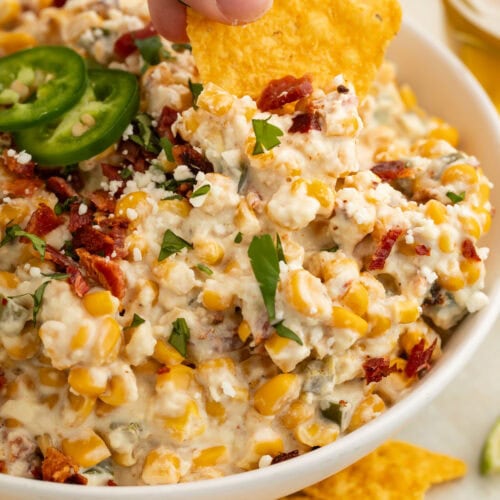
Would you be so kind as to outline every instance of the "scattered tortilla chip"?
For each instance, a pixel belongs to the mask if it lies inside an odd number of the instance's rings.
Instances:
[[[241,26],[228,26],[207,19],[193,10],[188,8],[188,33],[202,82],[212,82],[238,96],[249,95],[256,98],[270,80],[289,75],[300,77],[306,74],[312,74],[314,86],[328,90],[332,88],[332,79],[339,74],[355,86],[357,94],[362,96],[367,93],[381,63],[388,43],[398,32],[401,20],[401,10],[398,0],[275,0],[272,9],[262,18],[255,22]]]
[[[466,465],[463,461],[444,455],[435,453],[407,443],[395,441],[389,441],[367,456],[336,474],[300,492],[308,495],[310,500],[330,500],[338,498],[347,498],[351,500],[386,500],[423,499],[426,491],[432,485],[462,477],[466,472]]]

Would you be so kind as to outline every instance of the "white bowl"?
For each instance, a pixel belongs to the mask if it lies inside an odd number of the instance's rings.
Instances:
[[[489,306],[464,321],[444,349],[444,354],[433,368],[404,399],[378,418],[352,433],[327,446],[296,458],[270,467],[217,479],[167,486],[103,487],[87,487],[50,483],[13,477],[0,474],[0,495],[3,500],[38,499],[48,500],[63,499],[105,499],[136,500],[143,496],[149,500],[162,499],[189,500],[217,500],[224,498],[235,500],[273,499],[286,495],[325,478],[367,454],[398,430],[404,422],[426,406],[461,370],[489,331],[496,317],[500,304],[500,219],[496,218],[485,244],[490,245],[491,253],[487,265],[487,292],[490,298]],[[423,107],[458,127],[463,139],[461,148],[479,158],[487,175],[496,185],[500,187],[500,126],[496,112],[479,85],[456,58],[405,21],[401,32],[391,47],[388,57],[397,63],[400,81],[407,82],[414,88]],[[498,189],[493,191],[493,200],[497,197]]]

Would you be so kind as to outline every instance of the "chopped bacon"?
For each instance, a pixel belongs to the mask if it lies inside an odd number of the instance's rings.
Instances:
[[[68,0],[53,0],[52,2],[52,6],[56,8],[60,8],[64,7],[67,1]]]
[[[115,217],[113,218],[106,218],[98,222],[105,233],[111,237],[114,243],[114,250],[117,257],[122,258],[129,254],[125,248],[125,240],[129,223],[128,219],[121,217]]]
[[[78,297],[83,297],[90,289],[90,287],[83,276],[75,261],[49,245],[46,245],[46,258],[51,261],[57,266],[69,274],[68,280]]]
[[[85,485],[88,483],[88,479],[84,476],[81,474],[77,473],[72,475],[66,479],[65,483],[70,484],[74,484]]]
[[[90,277],[91,277],[115,296],[120,299],[125,295],[126,288],[124,275],[119,265],[110,259],[90,254],[87,250],[80,248],[75,251],[80,258],[80,263],[87,272]]]
[[[297,101],[302,98],[310,95],[313,91],[312,81],[310,76],[306,75],[300,78],[296,78],[290,75],[288,75],[282,78],[270,81],[257,100],[257,106],[262,111],[267,111],[283,107],[285,104]]]
[[[7,472],[7,468],[5,460],[0,460],[0,473],[5,473]]]
[[[93,204],[99,211],[109,213],[113,213],[115,209],[116,203],[115,199],[105,190],[96,190],[88,196],[89,199]]]
[[[412,377],[420,374],[424,370],[430,369],[430,361],[435,347],[437,343],[437,339],[425,350],[425,339],[421,339],[419,343],[414,346],[413,347],[408,358],[405,368],[405,373],[408,377]]]
[[[43,203],[41,203],[38,208],[34,211],[29,220],[25,229],[25,231],[40,237],[44,236],[61,225],[65,220],[61,217],[57,216],[54,211],[50,207]]]
[[[81,202],[71,203],[70,212],[68,228],[71,233],[75,232],[79,229],[85,226],[91,225],[93,220],[93,211],[88,207],[86,213],[82,214],[79,213]]]
[[[86,225],[79,228],[73,235],[73,248],[84,248],[91,253],[100,255],[109,256],[113,253],[115,246],[113,239],[108,235],[90,225]]]
[[[309,112],[296,115],[292,120],[292,124],[288,131],[290,133],[306,133],[312,130],[321,130],[321,124],[319,118],[319,114],[316,112]]]
[[[81,476],[82,480],[79,481],[79,484],[86,484],[87,482],[86,478],[78,474],[79,466],[70,458],[54,447],[49,447],[42,463],[42,480],[60,483],[65,483],[76,475]]]
[[[299,456],[299,452],[297,449],[289,452],[284,452],[280,453],[273,458],[271,462],[271,465],[285,461],[296,457]]]
[[[64,201],[69,198],[78,196],[76,191],[64,178],[56,176],[52,176],[47,179],[46,184],[46,189],[56,194],[57,198],[61,201]]]
[[[157,374],[161,374],[168,373],[170,372],[170,368],[168,366],[164,365],[159,368],[158,369],[156,372]]]
[[[11,172],[17,176],[17,177],[30,179],[35,176],[35,164],[32,160],[26,163],[20,163],[16,157],[17,156],[8,156],[8,149],[4,149],[4,150],[0,158],[0,165],[4,166]]]
[[[115,481],[110,479],[110,480],[107,481],[107,486],[113,487],[114,486],[118,486],[116,482]]]
[[[20,179],[6,180],[0,183],[0,190],[4,192],[4,194],[9,195],[15,197],[31,197],[38,189],[42,188],[43,184],[42,180],[36,178],[32,179]]]
[[[29,472],[30,472],[34,479],[39,480],[43,480],[43,477],[42,468],[40,464],[32,466],[32,467]]]
[[[148,152],[143,149],[137,144],[131,140],[127,140],[119,143],[118,151],[132,166],[134,171],[139,172],[145,172],[149,165],[148,159],[151,160],[154,156],[153,154]]]
[[[405,162],[400,160],[396,160],[392,161],[387,161],[379,163],[375,165],[370,170],[382,179],[381,180],[385,182],[389,182],[398,179],[404,178],[408,178],[413,176],[413,171],[411,168],[407,167]]]
[[[162,110],[161,114],[158,120],[158,124],[156,128],[159,136],[168,138],[172,142],[174,142],[174,135],[171,128],[172,124],[177,120],[178,113],[175,109],[165,106]]]
[[[175,145],[171,150],[177,165],[186,165],[194,169],[205,173],[209,173],[214,171],[213,165],[199,152],[190,144],[185,144],[181,145]]]
[[[107,163],[102,163],[101,165],[101,169],[104,176],[110,180],[123,180],[121,176],[120,177],[120,172],[123,168],[119,166],[115,166]]]
[[[369,358],[363,363],[363,367],[365,374],[366,383],[368,384],[372,382],[378,382],[392,373],[392,372],[397,371],[397,367],[394,365],[391,366],[389,360],[385,358]]]
[[[134,31],[128,32],[120,36],[115,42],[113,52],[119,60],[123,60],[133,53],[138,50],[134,40],[148,38],[158,34],[152,23],[148,23],[145,27]]]
[[[425,245],[421,244],[415,246],[415,251],[417,255],[424,256],[430,256],[431,254],[431,249]]]
[[[403,232],[403,230],[399,228],[390,229],[383,237],[379,243],[374,253],[368,266],[368,270],[381,270],[385,267],[385,263],[391,252],[394,245]]]
[[[461,251],[464,258],[476,261],[481,261],[481,259],[477,252],[477,251],[473,242],[469,239],[465,239],[462,244]]]

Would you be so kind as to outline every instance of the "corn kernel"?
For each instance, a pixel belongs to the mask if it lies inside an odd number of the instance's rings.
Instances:
[[[222,295],[218,292],[214,290],[206,289],[202,293],[202,302],[204,307],[212,311],[224,311],[231,307],[233,300],[233,295]]]
[[[410,354],[414,346],[418,344],[424,336],[423,332],[419,330],[408,330],[401,335],[399,339],[399,343],[401,347],[405,352],[408,356]]]
[[[195,252],[199,259],[204,263],[210,265],[215,265],[219,264],[222,260],[224,256],[224,250],[222,246],[217,242],[213,240],[204,240],[202,241],[197,241],[193,242]]]
[[[491,215],[491,211],[482,207],[477,207],[473,210],[479,215],[480,219],[481,229],[481,235],[488,233],[491,227],[492,218]]]
[[[281,438],[277,438],[272,440],[266,441],[257,441],[254,446],[254,450],[258,455],[262,456],[266,455],[275,456],[283,452],[284,448],[283,442]]]
[[[209,399],[207,399],[205,405],[205,409],[208,415],[217,419],[219,423],[223,423],[226,419],[226,411],[223,404]]]
[[[446,290],[454,292],[462,289],[465,285],[465,281],[463,277],[458,275],[450,275],[438,274],[438,284]]]
[[[158,374],[156,380],[156,390],[160,390],[167,385],[172,385],[178,391],[187,391],[194,378],[194,370],[186,365],[176,364],[178,365],[173,366],[166,372]]]
[[[276,334],[272,334],[265,342],[265,347],[268,352],[272,355],[276,356],[289,346],[292,341],[286,338],[280,336]]]
[[[370,323],[370,330],[368,336],[371,337],[377,337],[385,333],[391,326],[391,320],[389,317],[381,315],[374,315],[369,317]]]
[[[84,306],[88,313],[95,317],[114,314],[116,312],[117,306],[110,292],[106,290],[107,291],[100,291],[88,293],[83,297],[82,301]]]
[[[142,191],[137,191],[128,194],[119,199],[116,204],[115,211],[116,216],[124,217],[128,218],[127,211],[132,210],[136,211],[138,209],[139,205],[145,203],[148,197],[146,193]],[[130,211],[128,214],[130,215]]]
[[[252,332],[251,331],[249,323],[245,320],[243,320],[240,324],[238,328],[238,335],[240,339],[242,342],[246,342],[247,340],[250,336]]]
[[[289,273],[288,279],[285,285],[285,296],[288,303],[295,309],[302,314],[309,317],[318,317],[326,314],[330,306],[330,301],[325,288],[321,281],[306,270],[294,270]]]
[[[176,199],[172,199],[170,200],[162,200],[158,202],[158,206],[160,210],[169,212],[180,216],[184,218],[188,216],[191,210],[191,206],[188,201],[184,199],[180,200]]]
[[[25,218],[29,213],[29,207],[22,205],[17,205],[5,204],[0,206],[0,225],[6,226],[8,223],[15,224],[20,224]]]
[[[324,446],[333,442],[337,439],[339,432],[338,426],[333,424],[325,424],[309,421],[299,425],[294,432],[295,438],[300,442],[311,447],[320,446]]]
[[[36,46],[37,42],[33,35],[25,32],[13,32],[0,30],[0,56],[8,55],[20,50]]]
[[[409,300],[401,300],[393,304],[395,316],[398,323],[405,324],[411,323],[417,320],[419,316],[419,309],[418,304],[413,301]]]
[[[422,143],[418,144],[417,150],[418,154],[424,157],[429,158],[436,158],[441,156],[440,147],[440,140],[433,138],[431,138],[426,141]]]
[[[181,463],[180,459],[176,454],[165,448],[161,447],[150,451],[146,457],[142,471],[141,477],[144,483],[151,485],[162,484],[171,484],[178,483],[181,477],[181,471],[180,473]]]
[[[482,233],[482,228],[478,221],[473,217],[467,217],[459,216],[459,219],[462,224],[463,229],[465,233],[471,236],[476,239],[480,237]]]
[[[185,358],[169,343],[162,339],[158,339],[156,343],[154,351],[153,356],[156,360],[168,366],[174,366],[180,364]]]
[[[68,382],[72,389],[79,394],[89,396],[97,396],[101,394],[106,390],[107,380],[105,377],[98,376],[91,368],[74,366],[69,370]]]
[[[26,332],[16,337],[5,337],[3,341],[3,347],[10,358],[16,360],[26,360],[32,358],[38,351],[40,344],[39,338],[31,331]]]
[[[111,406],[120,406],[124,404],[128,401],[128,393],[126,385],[124,378],[118,375],[114,375],[108,382],[108,386],[106,391],[99,396],[100,400],[107,404]]]
[[[478,200],[480,204],[480,205],[484,205],[486,203],[490,200],[490,188],[488,184],[486,183],[481,183],[479,186],[477,196],[478,194]]]
[[[471,186],[475,186],[479,181],[477,170],[473,166],[466,164],[460,164],[456,165],[453,165],[447,168],[443,173],[441,179],[442,184],[452,184],[456,182],[461,182],[467,184]]]
[[[362,318],[348,309],[342,307],[334,306],[332,309],[331,321],[331,325],[336,328],[343,328],[352,330],[356,331],[359,335],[364,336],[368,331],[368,323]]]
[[[87,326],[82,326],[78,328],[78,329],[71,339],[71,350],[77,350],[82,349],[87,343],[89,339],[89,331]]]
[[[15,274],[13,273],[8,272],[4,271],[0,271],[0,287],[2,287],[12,289],[16,288],[19,284],[19,280]]]
[[[234,97],[213,83],[207,83],[204,88],[202,93],[199,96],[197,102],[198,107],[215,115],[216,116],[221,116],[227,113],[233,105],[234,101]]]
[[[457,147],[459,142],[459,134],[457,129],[453,127],[446,123],[440,123],[436,128],[432,129],[429,135],[430,138],[441,140],[444,140],[454,147]]]
[[[414,92],[409,85],[404,84],[399,88],[399,92],[401,99],[407,110],[411,110],[417,107],[417,100],[416,96]]]
[[[254,396],[254,405],[258,412],[266,416],[274,415],[284,408],[290,402],[298,397],[298,393],[300,389],[300,382],[297,375],[289,373],[278,375],[269,380],[257,389]]]
[[[333,208],[335,200],[333,191],[327,184],[322,181],[317,179],[313,179],[307,183],[307,192],[308,196],[316,199],[320,204],[323,209],[331,210]]]
[[[6,27],[10,24],[15,22],[18,18],[21,12],[21,5],[19,1],[13,0],[3,0],[2,5],[2,9],[0,12],[0,27]]]
[[[73,412],[66,412],[65,421],[70,427],[79,427],[88,418],[95,406],[95,398],[80,395],[69,392],[67,395],[69,406]]]
[[[375,394],[370,394],[363,399],[363,400],[355,409],[351,418],[348,428],[350,432],[360,427],[364,424],[376,417],[385,411],[386,406],[381,397]]]
[[[440,202],[436,200],[429,200],[425,206],[425,214],[433,220],[435,224],[441,224],[446,221],[447,213],[445,205]]]
[[[39,379],[41,384],[50,387],[63,387],[66,383],[66,375],[64,372],[57,370],[53,368],[45,367],[41,367],[38,369]]]
[[[163,418],[164,427],[173,439],[179,442],[183,442],[187,439],[191,439],[202,434],[205,430],[205,424],[200,415],[198,407],[194,400],[190,400],[187,404],[183,415],[176,417],[171,417]]]
[[[86,432],[82,433],[81,437],[70,439],[72,438],[66,438],[62,440],[62,447],[63,453],[73,459],[76,463],[82,467],[91,467],[111,456],[110,452],[103,440],[92,430],[88,429]]]
[[[196,453],[193,458],[193,463],[195,467],[200,467],[215,466],[219,464],[227,462],[228,458],[228,452],[226,446],[213,446],[215,447],[206,448]]]
[[[455,247],[455,244],[451,237],[451,236],[448,232],[444,232],[439,236],[438,241],[438,245],[441,251],[445,253],[452,253]]]
[[[122,332],[121,327],[115,319],[111,317],[106,317],[102,323],[102,330],[96,342],[93,347],[93,352],[97,359],[103,362],[109,362],[113,360],[117,357],[121,342]]]
[[[234,218],[234,224],[243,234],[250,235],[259,232],[260,228],[260,223],[253,209],[251,208],[246,199],[240,200],[240,202],[236,210]]]
[[[313,416],[314,412],[313,407],[300,400],[296,400],[291,403],[289,407],[284,414],[281,419],[284,426],[288,429],[294,429],[300,424],[308,420]]]
[[[464,260],[460,262],[460,268],[463,274],[468,285],[472,285],[477,282],[481,275],[481,269],[482,271],[481,263],[473,260],[467,259],[469,260]]]
[[[342,299],[343,304],[350,308],[351,310],[359,316],[365,315],[368,309],[369,301],[369,296],[368,291],[362,283],[358,282],[353,282],[346,293]]]

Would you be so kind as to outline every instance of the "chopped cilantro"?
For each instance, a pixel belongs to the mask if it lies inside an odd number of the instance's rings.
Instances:
[[[248,249],[248,253],[253,271],[258,283],[270,321],[275,320],[275,298],[277,286],[279,279],[279,261],[277,252],[272,238],[268,233],[261,236],[254,236]]]
[[[183,357],[186,357],[187,351],[187,342],[190,337],[190,331],[186,321],[184,318],[178,318],[173,322],[172,327],[172,331],[168,341]]]
[[[333,244],[332,247],[329,248],[324,250],[324,251],[334,253],[338,251],[339,249],[339,245],[337,244]]]
[[[160,152],[160,146],[158,137],[152,128],[152,121],[149,115],[145,113],[138,113],[136,117],[132,122],[134,129],[137,133],[132,134],[130,137],[131,140],[149,152],[157,154]]]
[[[33,294],[27,293],[15,296],[9,296],[8,299],[13,299],[25,296],[31,296],[33,300],[33,310],[32,321],[36,324],[38,314],[41,308],[43,300],[43,296],[46,288],[51,281],[45,281],[37,288]]]
[[[64,212],[66,212],[70,210],[70,206],[74,203],[80,200],[77,196],[72,196],[61,202],[56,203],[54,210],[55,214],[59,216],[60,215]]]
[[[284,262],[286,265],[286,259],[284,253],[282,244],[281,239],[279,234],[277,234],[276,237],[276,249],[278,257],[278,260]]]
[[[156,35],[142,39],[136,38],[134,42],[140,53],[145,62],[149,65],[157,65],[161,60],[161,49],[163,48],[161,40],[158,35]]]
[[[452,202],[454,204],[458,203],[464,200],[466,195],[466,193],[464,192],[459,193],[461,194],[457,194],[453,192],[450,191],[446,193],[446,195]]]
[[[241,169],[241,174],[238,182],[238,186],[237,190],[239,194],[240,194],[245,187],[247,182],[248,176],[248,168],[245,164]]]
[[[237,244],[241,243],[243,238],[243,234],[240,232],[238,232],[234,239],[234,242]]]
[[[201,271],[208,275],[212,275],[213,273],[213,272],[210,268],[205,265],[201,263],[198,263],[196,267]]]
[[[58,280],[64,280],[69,278],[70,276],[69,274],[65,273],[60,273],[54,272],[56,273],[42,273],[41,272],[42,276],[47,277],[51,279]]]
[[[199,96],[203,90],[203,85],[200,83],[194,83],[189,79],[188,83],[190,91],[191,91],[193,100],[193,107],[194,109],[198,109],[197,102]]]
[[[161,250],[158,259],[159,262],[176,253],[180,252],[184,248],[193,248],[193,245],[178,236],[169,229],[164,234],[161,246]]]
[[[133,175],[133,171],[129,168],[123,168],[120,172],[119,174],[122,179],[125,180],[126,180],[132,177]]]
[[[191,198],[193,198],[205,195],[210,191],[211,187],[211,185],[209,184],[205,184],[207,185],[204,185],[199,188],[192,193]]]
[[[177,52],[181,52],[186,50],[190,51],[193,49],[192,48],[191,44],[187,43],[173,43],[172,45],[172,49]]]
[[[61,250],[63,254],[72,259],[75,260],[77,259],[77,255],[75,252],[73,245],[72,240],[66,240]]]
[[[287,338],[294,341],[300,345],[303,345],[303,343],[299,336],[294,332],[290,329],[284,325],[283,321],[280,321],[280,322],[274,325],[273,325],[277,333],[280,337]]]
[[[160,139],[160,144],[165,153],[167,160],[171,162],[174,162],[173,149],[173,145],[171,141],[167,138],[165,137]]]
[[[145,323],[145,320],[141,317],[135,313],[134,313],[132,321],[130,325],[125,328],[126,329],[135,328]]]
[[[10,226],[5,229],[5,235],[3,239],[0,243],[0,247],[4,246],[12,241],[17,237],[24,237],[30,240],[35,251],[39,253],[43,260],[45,256],[46,243],[43,239],[33,234],[23,231],[19,225],[15,224],[15,225]]]
[[[168,196],[164,198],[161,199],[163,200],[180,200],[184,199],[181,195],[177,194],[173,194],[173,195]]]
[[[279,145],[281,141],[277,138],[283,135],[283,131],[279,128],[269,123],[271,116],[264,120],[260,119],[253,119],[252,124],[256,139],[256,143],[252,153],[254,155],[262,154],[267,150],[269,150]]]

